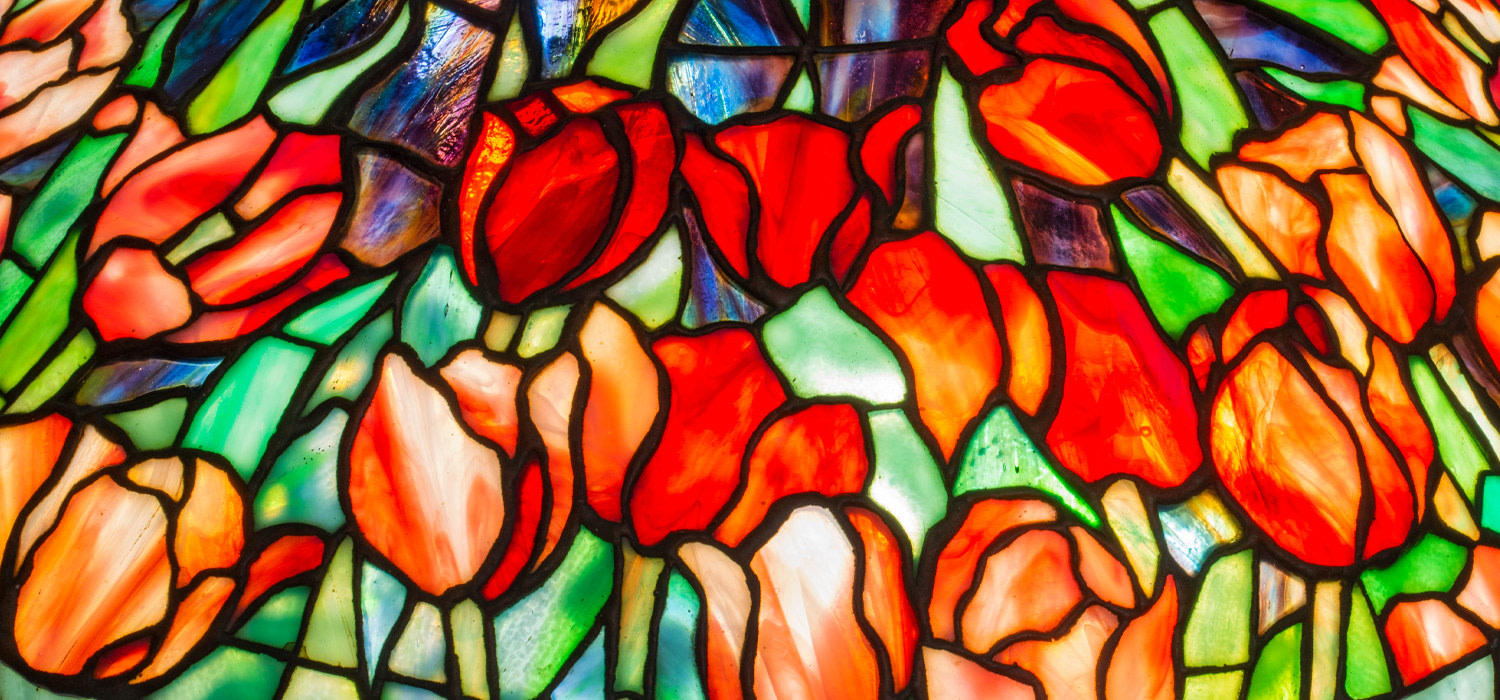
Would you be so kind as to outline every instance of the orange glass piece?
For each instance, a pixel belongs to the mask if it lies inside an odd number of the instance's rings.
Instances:
[[[155,251],[130,247],[121,247],[114,250],[88,285],[82,299],[82,308],[94,322],[102,339],[145,338],[179,327],[190,320],[193,312],[191,297],[186,283],[165,269]]]
[[[585,80],[556,87],[551,92],[567,109],[576,113],[588,113],[607,105],[631,97],[629,92],[603,86],[591,80]]]
[[[828,496],[856,493],[863,487],[868,467],[859,415],[848,404],[811,406],[775,420],[763,433],[752,451],[741,492],[735,504],[715,532],[715,537],[730,547],[737,547],[761,522],[771,507],[783,497],[803,493],[817,493]]]
[[[1206,390],[1210,374],[1218,357],[1210,334],[1206,326],[1201,325],[1190,335],[1186,351],[1187,357],[1194,376],[1195,381],[1200,391]]]
[[[991,653],[996,644],[1017,634],[1027,632],[1045,633],[1055,629],[1084,598],[1074,573],[1070,543],[1062,534],[1046,530],[1033,530],[1022,534],[1002,549],[986,559],[978,583],[974,585],[972,598],[960,616],[961,642],[969,651],[983,655]]]
[[[977,106],[988,126],[987,138],[1001,156],[1075,184],[1102,185],[1125,178],[1146,177],[1155,172],[1160,161],[1161,147],[1154,115],[1136,96],[1105,73],[1047,59],[1035,59],[1026,65],[1018,81],[985,87]]]
[[[552,507],[544,532],[544,538],[533,568],[539,567],[561,541],[574,504],[575,479],[572,449],[571,422],[576,393],[580,379],[580,368],[576,355],[564,352],[543,368],[532,380],[526,394],[530,420],[542,441],[546,454],[547,484]]]
[[[209,630],[234,589],[234,580],[227,577],[217,576],[204,579],[181,599],[151,663],[131,681],[140,682],[155,678],[171,670],[188,655]]]
[[[1500,273],[1495,273],[1480,287],[1476,297],[1473,316],[1477,333],[1493,364],[1500,367]]]
[[[348,499],[362,537],[422,589],[435,596],[466,582],[476,574],[500,534],[506,511],[498,456],[468,435],[442,395],[415,375],[401,356],[389,355],[382,361],[377,387],[349,448]]]
[[[491,360],[483,350],[471,348],[460,352],[440,370],[440,375],[455,392],[463,422],[481,436],[493,441],[508,455],[514,455],[517,449],[518,425],[516,399],[523,372],[518,366]]]
[[[51,414],[31,421],[0,427],[0,464],[8,465],[0,473],[0,542],[8,542],[12,531],[23,508],[51,474],[54,466],[60,459],[73,422],[60,414]]]
[[[768,123],[730,127],[716,135],[715,144],[746,168],[754,188],[758,205],[758,221],[754,246],[755,257],[770,279],[787,288],[811,279],[814,256],[824,236],[855,195],[855,184],[849,165],[849,137],[845,132],[798,115],[788,115]]]
[[[243,503],[231,475],[222,468],[203,459],[194,459],[192,485],[177,514],[173,548],[178,568],[177,586],[185,587],[202,571],[228,569],[238,563],[245,542]]]
[[[970,72],[977,76],[999,68],[1015,65],[1017,61],[1015,57],[1001,51],[988,41],[981,32],[981,24],[989,18],[993,10],[993,0],[972,0],[963,6],[962,13],[947,30],[945,38],[947,42]]]
[[[1326,242],[1330,267],[1344,284],[1355,301],[1374,323],[1399,343],[1411,342],[1421,327],[1434,317],[1434,289],[1421,262],[1413,253],[1395,220],[1380,204],[1371,188],[1370,178],[1364,175],[1328,173],[1320,177],[1334,207]]]
[[[995,656],[996,661],[1021,667],[1038,678],[1048,698],[1093,697],[1096,692],[1099,660],[1106,644],[1120,624],[1117,616],[1100,606],[1093,606],[1083,612],[1064,635],[1054,640],[1027,640],[1011,645]]]
[[[1348,127],[1339,115],[1329,112],[1317,112],[1300,125],[1284,130],[1271,141],[1252,141],[1244,144],[1238,152],[1241,160],[1268,164],[1279,168],[1300,182],[1307,182],[1312,175],[1320,171],[1357,167],[1351,147]]]
[[[946,459],[954,453],[961,432],[976,415],[999,380],[1002,367],[1002,349],[976,274],[937,233],[927,232],[905,240],[884,243],[872,252],[847,297],[899,347],[912,367],[918,411],[922,421],[933,434]]]
[[[1186,366],[1153,326],[1130,289],[1121,282],[1087,274],[1053,270],[1046,277],[1057,307],[1064,349],[1062,399],[1046,440],[1061,464],[1090,483],[1114,474],[1131,474],[1161,487],[1181,485],[1198,467],[1203,457],[1198,435],[1198,414]]]
[[[1103,602],[1123,608],[1130,608],[1135,606],[1135,595],[1130,576],[1123,564],[1105,549],[1103,545],[1082,527],[1072,526],[1069,530],[1077,550],[1077,570],[1084,585]]]
[[[1052,361],[1052,346],[1045,309],[1038,295],[1018,267],[1010,264],[986,265],[984,271],[999,299],[1010,360],[1010,373],[1008,392],[1013,402],[1029,414],[1035,414],[1044,399],[1049,386]]]
[[[846,509],[846,518],[859,534],[864,555],[864,584],[861,598],[865,618],[883,643],[890,668],[895,692],[899,693],[909,684],[913,670],[914,657],[919,634],[915,615],[908,597],[903,564],[904,554],[890,528],[874,513],[858,508]]]
[[[289,194],[303,188],[338,184],[342,178],[340,167],[340,138],[336,135],[315,135],[300,133],[292,133],[284,137],[253,184],[234,206],[235,213],[245,220],[255,219]]]
[[[1225,165],[1215,172],[1226,202],[1246,226],[1289,272],[1322,279],[1323,273],[1317,256],[1319,236],[1322,229],[1322,219],[1315,204],[1277,175],[1239,165]]]
[[[1457,597],[1458,604],[1474,614],[1492,629],[1500,629],[1500,549],[1488,546],[1478,546],[1472,551],[1469,577]]]
[[[339,211],[342,195],[337,192],[304,195],[282,207],[262,224],[228,248],[207,253],[187,264],[185,269],[193,289],[209,305],[222,305],[239,303],[271,290],[292,277],[316,255],[323,245]]]
[[[1386,22],[1391,34],[1402,54],[1424,79],[1472,118],[1492,126],[1500,122],[1487,93],[1484,69],[1438,27],[1418,5],[1408,0],[1374,0],[1375,8]]]
[[[936,639],[956,642],[956,612],[960,598],[971,588],[982,557],[991,543],[1012,530],[1026,525],[1050,522],[1057,517],[1054,507],[1040,501],[989,499],[974,504],[965,517],[962,524],[946,543],[935,566],[928,612],[929,629]]]
[[[92,124],[93,128],[100,131],[105,131],[130,125],[135,120],[140,108],[139,101],[133,96],[127,94],[116,98],[102,108],[95,114]],[[0,106],[8,106],[4,99],[0,96]],[[59,45],[60,48],[66,45]]]
[[[704,625],[704,650],[706,687],[712,699],[739,700],[745,697],[740,671],[753,602],[746,573],[743,568],[717,547],[710,543],[693,541],[678,548],[678,556],[693,574],[704,593],[705,612]]]
[[[1393,607],[1384,626],[1385,635],[1403,682],[1409,684],[1417,682],[1485,645],[1485,638],[1478,628],[1458,615],[1445,603],[1439,600],[1425,599],[1401,601]]]
[[[1149,85],[1136,71],[1134,65],[1126,53],[1104,39],[1093,35],[1067,30],[1051,17],[1040,15],[1012,37],[1015,47],[1026,54],[1068,58],[1075,61],[1098,66],[1121,82],[1151,111],[1157,111],[1159,107],[1157,99]]]
[[[40,45],[44,45],[54,40],[95,5],[94,0],[43,0],[8,18],[4,33],[0,35],[0,46],[29,39]]]
[[[1037,696],[1036,692],[1030,685],[988,669],[964,657],[946,650],[924,645],[922,650],[928,697],[952,700],[1034,700]]]
[[[170,117],[162,113],[155,103],[146,101],[142,109],[141,120],[134,133],[103,179],[100,192],[101,196],[107,196],[129,175],[149,159],[183,142],[185,139],[175,121]]]
[[[460,253],[465,272],[469,280],[478,281],[475,257],[475,225],[483,199],[495,179],[509,162],[515,147],[515,133],[503,120],[491,113],[483,112],[481,132],[467,162],[458,199]]]
[[[631,495],[629,514],[636,536],[643,545],[654,545],[676,530],[700,531],[708,528],[740,484],[741,466],[756,428],[786,398],[777,378],[760,353],[753,336],[742,328],[725,328],[699,336],[666,336],[653,343],[653,351],[665,370],[670,391],[666,422],[657,448],[641,470]]]
[[[1147,611],[1128,623],[1121,635],[1109,663],[1105,683],[1105,699],[1110,700],[1169,700],[1174,698],[1176,668],[1173,659],[1173,640],[1178,618],[1178,600],[1175,578],[1167,576],[1158,599]]]

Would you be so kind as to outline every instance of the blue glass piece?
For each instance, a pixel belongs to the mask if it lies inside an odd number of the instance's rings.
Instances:
[[[684,22],[680,37],[682,43],[721,46],[788,46],[797,42],[797,31],[786,16],[782,4],[776,0],[698,0]]]
[[[605,687],[605,666],[606,658],[602,631],[596,633],[591,643],[566,673],[551,696],[552,700],[601,700],[608,697]]]
[[[658,626],[656,660],[655,700],[706,700],[706,694],[695,661],[695,651],[702,605],[696,590],[680,573],[673,571],[669,578],[665,606]]]
[[[367,661],[368,677],[371,681],[379,666],[377,661],[404,605],[407,593],[405,588],[396,578],[366,560],[361,567],[360,607],[364,625],[364,650]]]
[[[761,56],[719,56],[691,53],[676,53],[668,57],[667,88],[699,119],[712,125],[739,114],[760,111],[771,108],[794,63],[794,57],[781,55]]]
[[[413,56],[399,65],[389,76],[366,92],[356,106],[350,121],[351,128],[373,139],[400,145],[441,166],[456,166],[461,158],[484,67],[494,40],[494,33],[476,26],[456,13],[434,4],[428,7],[424,35]]]
[[[1307,102],[1260,77],[1256,71],[1238,71],[1235,75],[1247,104],[1261,129],[1268,131],[1277,131],[1287,119],[1302,111]]]
[[[180,4],[184,0],[134,0],[129,3],[127,13],[134,21],[134,25],[139,32],[150,32],[162,18]]]
[[[285,74],[345,51],[380,34],[380,30],[390,19],[400,5],[399,0],[350,0],[329,16],[309,28],[299,42],[291,60],[283,70]]]
[[[20,189],[30,189],[39,183],[68,150],[73,142],[70,138],[16,163],[0,172],[0,182]]]
[[[753,322],[766,312],[766,307],[749,296],[719,270],[705,246],[696,217],[689,211],[685,218],[692,252],[690,288],[682,317],[682,326],[689,328],[699,328],[718,321]]]
[[[826,46],[871,43],[929,38],[933,35],[954,4],[954,0],[822,0],[822,43]]]
[[[931,50],[924,49],[901,49],[821,54],[816,59],[821,89],[821,107],[825,113],[849,121],[857,120],[878,109],[889,101],[901,97],[917,97],[925,92],[931,68]]]
[[[1476,201],[1466,193],[1437,168],[1427,165],[1425,170],[1436,200],[1445,216],[1456,229],[1465,228],[1477,205]]]
[[[1194,6],[1230,59],[1245,59],[1270,63],[1301,73],[1330,73],[1348,76],[1360,72],[1364,67],[1362,62],[1340,51],[1329,41],[1316,41],[1257,12],[1219,0],[1194,0]]]
[[[180,100],[196,85],[209,77],[252,27],[270,4],[271,0],[208,0],[197,7],[174,46],[172,65],[163,89],[172,100]]]
[[[1239,526],[1214,492],[1204,491],[1182,503],[1162,508],[1158,514],[1167,550],[1177,562],[1190,576],[1197,576],[1203,565],[1217,549],[1238,539],[1240,532]]]
[[[442,190],[441,185],[408,168],[400,162],[373,149],[362,149],[357,156],[359,178],[356,187],[356,200],[348,229],[340,246],[368,265],[382,267],[391,263],[406,253],[439,235]]]
[[[149,359],[119,362],[95,368],[84,381],[78,392],[77,401],[82,404],[100,406],[125,402],[159,390],[177,388],[194,388],[200,386],[221,362],[221,357],[190,360]]]
[[[1201,226],[1195,222],[1174,197],[1160,187],[1148,185],[1127,191],[1122,195],[1125,202],[1138,218],[1152,230],[1195,254],[1199,258],[1217,265],[1221,271],[1230,272],[1236,269],[1227,256],[1204,234]]]

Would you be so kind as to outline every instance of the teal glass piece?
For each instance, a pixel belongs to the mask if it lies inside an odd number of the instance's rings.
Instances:
[[[501,700],[520,700],[536,697],[549,684],[594,625],[597,616],[609,597],[614,581],[614,553],[609,544],[585,529],[579,529],[562,562],[542,586],[501,613],[493,620]]]
[[[1368,569],[1359,576],[1376,615],[1383,613],[1391,597],[1402,594],[1445,592],[1453,588],[1464,568],[1468,557],[1466,549],[1435,534],[1428,534],[1404,552],[1397,560],[1386,567]]]
[[[33,268],[40,268],[48,261],[88,206],[95,201],[96,189],[114,155],[126,138],[125,133],[98,137],[85,135],[65,156],[16,223],[12,246]]]
[[[388,682],[382,686],[381,695],[381,700],[444,700],[444,696],[429,690],[395,682]]]
[[[1208,167],[1209,158],[1232,149],[1236,133],[1249,127],[1249,119],[1240,96],[1209,43],[1180,8],[1170,7],[1159,12],[1149,20],[1149,26],[1159,43],[1163,60],[1170,75],[1181,110],[1181,141],[1184,149],[1200,167]]]
[[[242,477],[249,481],[264,455],[273,432],[279,424],[313,357],[313,350],[276,338],[265,338],[254,343],[220,377],[195,415],[184,441],[184,446],[213,452],[224,456]]]
[[[1496,697],[1494,663],[1492,657],[1483,657],[1443,677],[1436,683],[1423,690],[1408,696],[1405,700],[1492,700]]]
[[[809,291],[789,308],[766,321],[761,334],[769,358],[788,380],[794,392],[803,398],[848,396],[879,405],[900,403],[906,396],[905,378],[894,355],[873,333],[850,318],[839,306],[827,288],[819,286]]]
[[[61,695],[50,692],[31,683],[13,669],[0,663],[0,698],[20,700],[61,700],[74,697],[70,695]]]
[[[272,657],[231,646],[221,646],[191,666],[175,680],[150,696],[151,700],[269,700],[275,696],[285,665]]]
[[[913,557],[920,558],[927,532],[944,517],[948,500],[940,467],[902,410],[897,409],[871,412],[868,417],[874,450],[873,471],[869,488],[870,498],[892,515],[912,546]]]
[[[1183,569],[1191,575],[1196,575],[1210,555],[1219,548],[1238,539],[1241,533],[1238,522],[1212,490],[1205,490],[1186,501],[1160,510],[1159,517],[1167,550]]]
[[[341,441],[349,416],[342,409],[333,409],[319,425],[293,441],[272,465],[255,498],[253,509],[256,528],[262,528],[285,523],[305,523],[334,533],[345,524],[345,517],[339,501],[337,470]]]
[[[1097,528],[1101,523],[1098,514],[1075,489],[1060,477],[1050,461],[1028,436],[1009,407],[1001,406],[994,409],[978,428],[964,450],[953,486],[955,496],[973,491],[1010,488],[1030,488],[1052,496],[1062,505],[1073,512],[1084,522]]]
[[[969,109],[960,85],[945,68],[940,77],[933,107],[933,138],[935,197],[933,205],[937,230],[966,255],[985,261],[1003,260],[1023,261],[1021,242],[1006,194],[995,171],[990,165],[975,138]]]
[[[483,307],[470,293],[465,285],[451,249],[440,245],[431,255],[427,264],[409,292],[401,311],[400,328],[402,341],[416,351],[419,358],[429,366],[441,359],[454,344],[474,338],[485,315]]]
[[[554,700],[603,700],[607,698],[605,678],[606,660],[603,631],[597,633],[582,655],[573,663],[550,697]]]
[[[377,566],[367,561],[361,564],[360,593],[360,609],[363,625],[363,649],[367,666],[367,679],[373,680],[381,654],[405,603],[407,591],[400,581]]]
[[[669,576],[664,607],[657,634],[655,700],[706,700],[706,694],[695,659],[695,651],[702,606],[696,590],[680,573],[673,571]]]
[[[308,413],[327,400],[334,398],[355,399],[363,390],[374,373],[374,365],[381,350],[394,336],[393,313],[387,312],[368,323],[356,333],[335,358],[309,401],[304,413]]]
[[[394,274],[378,280],[352,289],[306,311],[288,323],[285,329],[290,336],[326,345],[336,342],[369,312],[394,279]]]
[[[1500,533],[1500,475],[1486,475],[1482,481],[1482,493],[1480,503],[1482,507],[1480,525],[1491,532]]]
[[[311,591],[307,586],[298,586],[281,591],[269,597],[235,634],[237,638],[277,648],[290,649],[294,647],[301,629],[304,614]]]

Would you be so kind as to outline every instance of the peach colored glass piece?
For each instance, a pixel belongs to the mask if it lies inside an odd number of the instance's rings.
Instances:
[[[1052,531],[1038,530],[1024,533],[1002,549],[986,559],[980,580],[975,586],[972,598],[961,615],[962,644],[976,654],[988,654],[997,643],[1021,632],[1049,632],[1059,625],[1083,599],[1073,568],[1073,550],[1065,536]]]
[[[446,365],[441,368],[440,374],[456,394],[463,421],[478,434],[495,442],[509,455],[514,455],[517,447],[518,425],[516,398],[523,371],[516,366],[492,360],[481,349],[471,348],[459,353]]]
[[[190,320],[193,311],[190,293],[186,283],[165,269],[154,250],[121,247],[112,252],[83,294],[82,307],[93,320],[103,340],[126,338],[146,338],[181,326]]]
[[[999,663],[1018,666],[1032,673],[1039,679],[1048,698],[1078,698],[1094,696],[1100,656],[1106,643],[1119,625],[1119,619],[1101,606],[1086,609],[1066,634],[1054,640],[1031,640],[1015,643],[995,656]]]

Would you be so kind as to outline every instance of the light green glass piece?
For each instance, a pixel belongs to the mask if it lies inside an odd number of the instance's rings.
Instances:
[[[13,249],[34,268],[40,268],[47,263],[89,204],[94,203],[97,186],[118,149],[126,137],[125,133],[98,137],[85,135],[67,153],[15,223],[12,241]]]
[[[940,467],[901,409],[871,412],[868,417],[874,450],[874,471],[869,488],[870,498],[889,513],[905,533],[912,547],[912,555],[920,560],[926,533],[944,517],[948,500]]]
[[[273,464],[254,501],[254,521],[257,529],[285,523],[305,523],[333,533],[345,524],[345,517],[339,501],[337,473],[340,445],[349,415],[340,409],[333,409],[319,425],[292,442]]]
[[[386,312],[366,325],[354,335],[339,353],[323,378],[304,412],[308,413],[328,399],[338,397],[353,399],[361,393],[373,374],[374,364],[381,350],[391,339],[394,332],[391,312]]]
[[[996,407],[975,432],[963,452],[952,488],[955,497],[972,491],[1018,487],[1030,488],[1052,496],[1062,505],[1076,514],[1084,522],[1095,527],[1101,524],[1099,516],[1077,491],[1059,476],[1050,461],[1036,446],[1026,433],[1009,407]]]
[[[1184,662],[1188,667],[1228,666],[1248,662],[1251,624],[1253,566],[1251,551],[1242,551],[1222,558],[1209,567],[1188,621],[1182,644]]]
[[[1170,244],[1150,236],[1132,223],[1117,205],[1111,205],[1111,211],[1125,261],[1134,276],[1153,315],[1172,338],[1177,339],[1194,320],[1217,311],[1234,292],[1233,287],[1220,275]]]
[[[614,688],[617,693],[630,692],[644,694],[646,660],[649,652],[650,626],[654,614],[658,582],[664,567],[663,559],[637,554],[627,541],[622,540],[620,549],[622,582],[619,597],[619,622],[616,631],[617,636],[615,672],[613,678]]]
[[[180,0],[174,9],[167,13],[152,30],[144,46],[138,61],[123,81],[125,85],[148,88],[155,87],[158,80],[165,48],[176,26],[192,3]]]
[[[1297,624],[1283,630],[1274,636],[1261,650],[1250,679],[1246,700],[1298,700],[1301,689],[1301,660],[1302,624]]]
[[[465,286],[451,249],[445,246],[435,248],[422,272],[408,293],[402,310],[401,323],[401,340],[416,351],[423,363],[430,366],[442,358],[453,345],[475,337],[481,320],[485,317],[483,306],[472,296]]]
[[[1360,577],[1366,594],[1376,613],[1382,613],[1391,597],[1404,593],[1448,592],[1453,586],[1466,565],[1467,550],[1460,545],[1450,542],[1435,534],[1428,534],[1387,567],[1366,569]]]
[[[1365,97],[1364,85],[1345,80],[1320,81],[1312,80],[1268,66],[1263,68],[1272,79],[1295,94],[1307,99],[1346,107],[1357,111],[1363,109]]]
[[[379,658],[404,606],[408,591],[400,581],[371,562],[366,561],[361,564],[360,609],[363,622],[363,646],[366,664],[367,679],[373,680]]]
[[[610,545],[587,530],[580,527],[561,564],[541,587],[502,612],[494,621],[501,700],[522,700],[536,697],[549,684],[594,625],[599,612],[607,601],[614,582],[614,554]]]
[[[289,40],[302,10],[302,0],[283,0],[277,8],[245,36],[195,99],[189,104],[185,121],[189,132],[201,134],[217,131],[251,112],[270,79],[282,51]]]
[[[171,446],[175,442],[186,416],[189,401],[184,397],[174,397],[142,408],[111,414],[105,417],[125,431],[136,448],[143,451],[161,449]]]
[[[1412,382],[1421,406],[1432,427],[1438,450],[1449,473],[1471,503],[1475,500],[1479,477],[1487,468],[1487,461],[1479,444],[1450,401],[1428,363],[1419,356],[1412,356],[1409,361]]]
[[[483,336],[483,341],[486,347],[497,352],[503,352],[508,349],[519,328],[521,317],[517,315],[496,311],[492,314]]]
[[[1163,60],[1171,77],[1181,114],[1181,139],[1184,150],[1202,167],[1207,167],[1211,156],[1231,150],[1236,132],[1249,127],[1249,120],[1238,92],[1212,48],[1179,7],[1168,7],[1149,19],[1150,30],[1158,40]]]
[[[347,291],[306,311],[288,323],[285,329],[290,336],[325,345],[334,343],[364,317],[380,298],[395,278],[394,274]]]
[[[1167,179],[1170,186],[1194,212],[1198,214],[1238,263],[1246,276],[1275,280],[1280,276],[1246,230],[1240,226],[1222,199],[1198,174],[1192,167],[1179,160],[1174,160],[1168,171]]]
[[[608,697],[606,693],[605,670],[606,657],[604,648],[603,631],[595,634],[592,641],[581,656],[574,662],[551,696],[552,700],[604,700]]]
[[[216,243],[232,238],[236,233],[224,212],[216,212],[198,224],[192,233],[170,252],[166,257],[170,263],[179,264],[197,252]]]
[[[251,652],[232,646],[220,646],[189,668],[173,682],[148,697],[152,700],[269,700],[276,695],[285,664],[269,656]]]
[[[1001,260],[1023,261],[1021,242],[1013,220],[1009,202],[997,176],[974,138],[968,107],[960,85],[945,67],[941,75],[933,105],[933,139],[935,198],[933,203],[936,229],[968,256],[986,261]]]
[[[296,698],[317,698],[321,700],[358,700],[359,696],[357,685],[351,679],[305,668],[296,668],[292,673],[282,697],[287,699]]]
[[[1243,674],[1240,670],[1227,672],[1190,675],[1185,678],[1183,700],[1222,700],[1228,698],[1237,698],[1243,679]]]
[[[62,335],[69,325],[72,300],[78,282],[75,253],[78,236],[75,232],[68,236],[57,255],[43,273],[32,291],[0,338],[0,390],[9,391],[17,386]]]
[[[498,63],[494,78],[486,97],[490,101],[498,101],[512,98],[520,94],[530,70],[529,54],[524,41],[518,12],[513,14],[501,50],[496,53]],[[656,45],[653,39],[652,50]]]
[[[655,696],[656,700],[706,700],[706,694],[696,662],[696,648],[701,602],[695,589],[680,573],[673,571],[669,577],[664,608],[657,634]]]
[[[905,378],[894,355],[873,333],[849,317],[839,306],[827,288],[817,287],[804,294],[794,305],[767,321],[763,327],[762,338],[771,361],[789,381],[794,392],[801,397],[845,396],[857,398],[876,405],[897,404],[906,398]]]
[[[309,125],[319,123],[337,98],[358,78],[394,50],[406,33],[411,14],[410,8],[403,5],[378,41],[351,59],[305,77],[279,91],[267,104],[275,115],[288,122]]]
[[[1356,587],[1351,596],[1350,617],[1345,643],[1345,689],[1351,698],[1360,700],[1390,692],[1391,684],[1382,644],[1373,618],[1362,590]]]
[[[30,275],[23,270],[13,259],[0,260],[0,324],[7,320],[30,288],[33,281]]]
[[[345,537],[327,568],[308,621],[300,653],[300,657],[342,668],[356,668],[358,655],[355,636],[356,624],[353,591],[353,541]]]
[[[1494,658],[1486,656],[1479,659],[1462,668],[1447,675],[1437,682],[1421,691],[1408,696],[1405,700],[1492,700],[1495,696]]]
[[[805,113],[812,113],[816,108],[816,99],[810,74],[804,68],[796,81],[783,104],[783,108],[787,110]]]
[[[540,309],[533,312],[528,316],[518,342],[517,351],[522,358],[534,357],[554,347],[560,339],[565,323],[572,308],[571,304]]]
[[[1478,399],[1463,367],[1446,345],[1439,343],[1430,348],[1428,355],[1438,375],[1443,381],[1451,395],[1458,401],[1471,425],[1476,426],[1489,450],[1486,456],[1500,454],[1500,433],[1489,419]]]
[[[265,601],[234,635],[238,638],[276,648],[291,649],[296,643],[311,590],[306,586],[298,586],[278,592]]]
[[[394,682],[386,682],[382,687],[381,700],[445,700],[443,696],[428,690]]]
[[[24,677],[8,666],[0,664],[0,697],[9,700],[59,700],[76,697],[55,694],[34,685]]]
[[[79,332],[26,388],[4,412],[12,414],[27,413],[39,408],[56,394],[93,355],[96,348],[96,341],[86,329]]]
[[[185,447],[213,452],[224,456],[242,477],[248,481],[254,473],[266,450],[268,441],[279,423],[313,357],[312,350],[272,336],[255,342],[225,371],[195,415],[184,441]]]
[[[454,606],[450,613],[450,627],[452,631],[454,652],[458,664],[460,687],[465,696],[485,700],[489,699],[487,656],[484,637],[485,619],[478,605],[472,600],[467,599]]]
[[[810,18],[811,0],[789,0],[801,25],[805,30],[811,28]]]
[[[604,293],[636,316],[647,328],[656,329],[676,316],[682,285],[683,266],[682,261],[683,252],[680,233],[674,225],[665,232],[649,254],[637,267]],[[657,5],[664,0],[656,0]]]
[[[1381,20],[1377,17],[1360,0],[1258,0],[1261,4],[1279,9],[1301,20],[1324,30],[1333,36],[1367,53],[1373,53],[1389,43],[1389,36]]]
[[[588,65],[588,74],[606,78],[643,89],[650,86],[652,71],[661,37],[679,0],[648,0],[649,2],[641,11],[614,30],[604,39]],[[507,35],[507,49],[510,43]]]
[[[447,646],[440,611],[429,602],[416,602],[405,629],[395,644],[389,659],[388,666],[392,672],[413,678],[440,683],[446,682],[445,661]]]
[[[1500,149],[1470,129],[1448,124],[1412,105],[1407,111],[1412,128],[1411,137],[1419,149],[1444,171],[1490,201],[1500,201],[1500,169],[1493,166],[1500,161]]]
[[[1111,529],[1121,546],[1142,590],[1155,591],[1160,555],[1152,525],[1150,511],[1146,508],[1135,482],[1122,478],[1109,487],[1100,501]]]

